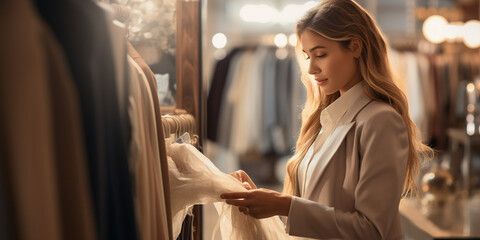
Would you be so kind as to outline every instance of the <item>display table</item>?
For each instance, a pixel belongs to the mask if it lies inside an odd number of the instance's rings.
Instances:
[[[401,218],[402,229],[405,240],[420,240],[443,239],[480,239],[480,235],[475,235],[468,233],[464,233],[463,221],[456,221],[455,224],[461,224],[460,229],[463,229],[458,232],[458,226],[456,227],[457,231],[450,231],[444,230],[440,228],[429,219],[421,213],[417,205],[417,201],[410,199],[402,199],[399,206],[399,210]]]

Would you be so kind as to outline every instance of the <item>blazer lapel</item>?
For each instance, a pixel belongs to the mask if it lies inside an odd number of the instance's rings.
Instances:
[[[308,197],[311,193],[319,179],[322,175],[329,162],[331,161],[333,156],[337,151],[338,147],[340,146],[348,132],[354,124],[354,121],[345,125],[337,126],[330,136],[326,139],[324,144],[321,148],[313,157],[310,168],[315,169],[310,177],[306,180],[305,185],[305,196]]]
[[[309,198],[316,186],[319,180],[329,163],[330,163],[341,144],[344,140],[347,134],[355,123],[353,120],[360,111],[362,109],[372,101],[372,100],[363,95],[349,108],[342,118],[333,132],[326,139],[324,144],[318,152],[314,154],[310,167],[314,168],[315,170],[311,176],[307,180],[305,184],[305,198]]]

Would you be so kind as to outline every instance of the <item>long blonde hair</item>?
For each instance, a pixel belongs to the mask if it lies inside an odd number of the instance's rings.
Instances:
[[[403,195],[416,193],[415,180],[419,170],[419,163],[421,158],[428,158],[433,156],[433,150],[417,139],[417,128],[410,118],[408,110],[408,103],[405,95],[394,82],[388,58],[386,42],[371,16],[359,5],[351,0],[323,0],[320,5],[310,10],[306,14],[296,25],[297,39],[306,30],[310,30],[328,39],[338,42],[346,48],[352,39],[356,38],[362,41],[362,51],[358,61],[360,72],[364,82],[364,93],[373,100],[385,102],[392,106],[402,117],[406,125],[409,144],[409,152],[406,175],[403,188]],[[297,173],[298,165],[305,155],[309,147],[313,142],[321,128],[320,113],[340,96],[339,92],[329,95],[324,95],[312,81],[305,68],[305,64],[300,64],[302,72],[302,81],[307,91],[307,97],[302,114],[302,125],[296,145],[295,153],[287,163],[287,172],[284,183],[284,193],[293,194],[295,189],[294,185]],[[301,56],[301,50],[300,41],[297,43],[297,55]],[[304,57],[298,57],[299,61],[305,61]]]

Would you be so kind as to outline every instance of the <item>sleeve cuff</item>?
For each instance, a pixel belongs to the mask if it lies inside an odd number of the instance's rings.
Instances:
[[[286,233],[293,236],[312,238],[338,238],[339,234],[337,224],[334,208],[323,205],[314,201],[298,197],[292,197],[287,222],[285,229]]]
[[[296,196],[292,196],[292,199],[290,205],[288,214],[287,221],[285,225],[285,230],[288,235],[290,232],[290,222],[293,206],[294,201],[297,201],[298,197]]]

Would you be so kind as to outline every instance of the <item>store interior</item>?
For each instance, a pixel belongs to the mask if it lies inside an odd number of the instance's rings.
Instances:
[[[400,207],[403,218],[405,239],[430,239],[444,236],[477,236],[479,203],[480,165],[479,124],[476,116],[478,96],[473,93],[478,89],[480,78],[479,46],[478,23],[480,10],[478,1],[419,1],[367,0],[357,2],[373,16],[388,41],[391,65],[397,76],[398,84],[407,95],[412,119],[420,130],[422,142],[434,148],[437,154],[433,160],[424,162],[418,179],[419,197],[415,200],[404,199]],[[222,66],[221,61],[238,48],[255,46],[260,57],[262,45],[274,50],[278,67],[284,61],[295,61],[295,23],[305,10],[314,5],[314,1],[218,1],[210,0],[204,3],[202,23],[203,81],[207,82],[208,90],[215,90],[217,68]],[[208,144],[206,149],[212,160],[227,172],[243,169],[265,188],[281,189],[287,160],[291,156],[295,138],[273,144],[269,151],[259,143],[267,141],[264,134],[249,150],[240,148],[230,141],[227,145],[220,135],[216,136],[207,135]],[[301,91],[295,93],[295,81],[300,82],[298,70],[291,70],[298,73],[289,80],[290,95],[285,95],[293,108],[288,114],[299,116],[303,96]],[[301,122],[298,117],[287,121],[278,120],[273,126],[287,132],[288,137],[298,133]],[[252,60],[250,71],[256,71],[257,62]],[[274,148],[287,142],[288,149]],[[244,119],[249,119],[256,115],[251,111]],[[283,109],[286,103],[280,103],[275,109]],[[255,101],[244,97],[245,101]],[[262,86],[268,89],[267,82]],[[279,139],[277,135],[271,139]],[[235,135],[235,129],[230,134]]]
[[[115,0],[88,1],[88,5],[77,0],[55,1],[56,8],[38,0],[8,0],[0,4],[0,27],[6,34],[0,38],[2,47],[0,97],[0,115],[9,116],[0,125],[0,217],[0,239],[223,239],[220,231],[218,210],[213,203],[198,204],[182,213],[185,219],[178,219],[169,211],[176,186],[169,185],[168,170],[169,145],[187,131],[193,138],[192,144],[221,171],[228,174],[241,169],[249,175],[258,187],[282,191],[287,162],[293,154],[302,122],[301,113],[307,93],[300,79],[300,67],[297,59],[295,25],[307,10],[317,5],[319,1],[297,0]],[[402,198],[399,208],[404,239],[480,239],[480,0],[357,0],[373,17],[388,43],[389,59],[397,85],[407,96],[410,116],[419,130],[418,138],[436,151],[433,159],[422,161],[417,181],[418,195]],[[10,81],[13,75],[30,82]],[[100,27],[106,22],[116,27]]]

